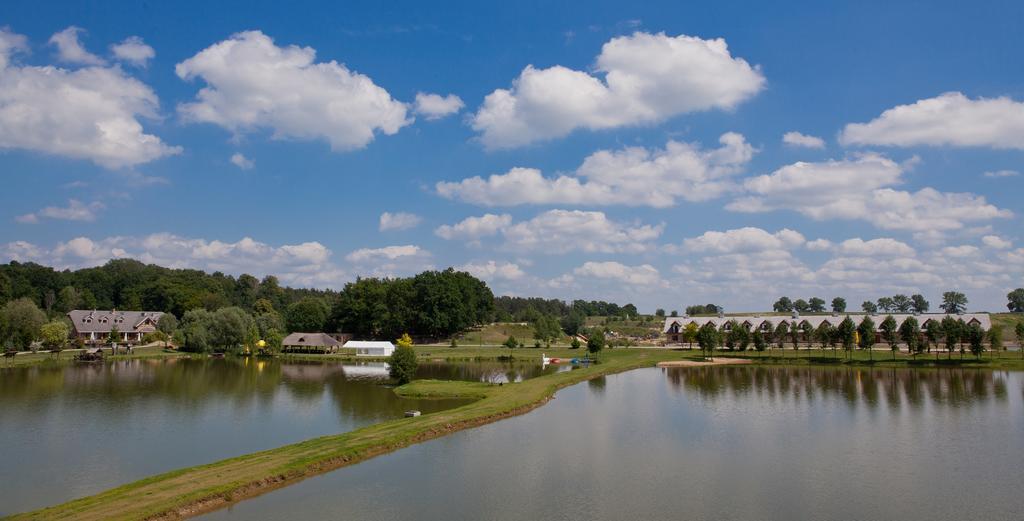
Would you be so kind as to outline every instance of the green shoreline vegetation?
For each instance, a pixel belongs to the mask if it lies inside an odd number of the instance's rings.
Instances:
[[[415,398],[468,398],[476,401],[454,409],[412,418],[391,420],[342,434],[325,436],[273,449],[161,474],[63,504],[13,516],[9,519],[177,519],[215,510],[325,472],[349,465],[417,443],[527,412],[545,403],[561,388],[602,376],[654,365],[658,362],[702,358],[699,350],[630,348],[606,350],[597,356],[597,363],[574,370],[547,375],[516,383],[503,385],[458,381],[417,380],[394,389],[397,395]],[[794,352],[716,352],[714,357],[741,357],[750,359],[754,365],[799,365],[877,368],[939,368],[943,367],[1024,370],[1024,363],[1013,353],[1002,353],[994,358],[952,357],[918,356],[916,360],[901,354],[895,360],[877,357],[872,361],[865,352],[854,352],[850,357],[834,356],[830,350],[811,349]],[[417,346],[417,357],[422,360],[478,360],[504,358],[510,353],[506,349],[471,347]],[[553,347],[543,351],[546,355],[567,358],[581,356],[586,350]],[[291,355],[285,359],[346,360],[355,358],[348,355]],[[542,350],[526,348],[513,350],[515,360],[536,360]]]

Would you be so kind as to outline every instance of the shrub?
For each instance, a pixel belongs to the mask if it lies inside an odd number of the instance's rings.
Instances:
[[[418,366],[416,355],[412,347],[404,345],[399,345],[394,351],[389,359],[389,376],[400,384],[408,383],[414,376]]]

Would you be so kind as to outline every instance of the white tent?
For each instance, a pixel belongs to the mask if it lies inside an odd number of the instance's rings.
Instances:
[[[386,341],[360,341],[350,340],[344,344],[343,348],[355,348],[357,356],[378,356],[376,357],[390,356],[396,347],[390,342]]]

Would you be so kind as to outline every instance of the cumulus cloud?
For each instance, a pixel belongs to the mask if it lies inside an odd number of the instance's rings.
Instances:
[[[19,216],[15,219],[19,222],[32,224],[38,223],[41,218],[75,221],[82,221],[91,222],[95,220],[97,212],[105,209],[105,205],[99,201],[95,201],[87,204],[75,199],[69,199],[67,207],[48,206],[36,212]]]
[[[863,219],[882,229],[918,231],[940,231],[962,229],[966,223],[1011,217],[1013,213],[988,203],[983,196],[967,193],[947,193],[926,187],[916,192],[896,190],[888,187],[902,182],[901,176],[904,167],[885,157],[873,154],[866,154],[853,159],[812,163],[800,162],[785,166],[770,174],[753,177],[744,182],[743,187],[747,194],[729,203],[726,209],[742,212],[761,212],[785,209],[792,209],[816,220],[835,219]]]
[[[668,141],[664,149],[651,150],[640,147],[629,147],[619,150],[601,150],[587,157],[573,175],[546,177],[538,170],[529,168],[514,168],[503,174],[494,174],[485,179],[477,176],[454,182],[440,182],[436,184],[436,191],[444,197],[485,206],[508,206],[528,204],[617,205],[667,207],[674,205],[678,200],[703,201],[720,196],[734,187],[731,177],[740,171],[751,159],[756,150],[739,134],[729,132],[720,136],[720,148],[706,150],[695,144]]]
[[[804,134],[794,131],[785,133],[782,140],[785,144],[796,147],[802,147],[816,149],[821,149],[825,147],[825,143],[823,139],[819,137]]]
[[[230,162],[236,166],[243,170],[249,170],[255,166],[255,162],[244,155],[244,154],[235,152],[230,158]]]
[[[949,92],[933,98],[923,99],[908,105],[901,105],[887,110],[870,122],[847,124],[840,136],[840,142],[845,145],[876,145],[906,147],[923,145],[938,146],[987,147],[999,149],[1024,149],[1024,104],[1007,97],[970,99],[960,92]]]
[[[94,66],[71,71],[56,67],[18,66],[11,63],[12,53],[24,49],[25,38],[0,28],[0,148],[21,149],[87,160],[108,168],[130,167],[179,153],[182,148],[166,145],[156,136],[145,133],[139,118],[158,118],[159,99],[148,86],[126,74],[117,67],[110,68]]]
[[[708,231],[698,237],[685,239],[683,245],[683,252],[707,252],[726,253],[749,252],[793,248],[802,245],[805,241],[804,235],[790,229],[783,229],[773,234],[757,227],[744,227],[744,228],[728,230],[724,232],[714,231]]]
[[[97,66],[106,64],[103,59],[87,51],[81,44],[78,37],[80,33],[84,32],[82,29],[74,26],[69,27],[51,36],[49,43],[57,48],[57,56],[59,61],[73,64],[86,65],[93,65]]]
[[[987,235],[982,237],[982,243],[987,247],[995,249],[1006,249],[1011,248],[1012,244],[1009,240],[1007,240],[995,235]]]
[[[420,216],[411,213],[401,212],[392,213],[390,212],[384,212],[380,215],[379,222],[379,231],[404,230],[414,228],[419,225],[422,220]]]
[[[346,256],[346,260],[353,265],[356,272],[365,275],[380,277],[392,277],[409,275],[434,268],[430,261],[431,253],[418,246],[412,245],[396,245],[377,248],[364,248],[353,251]]]
[[[989,178],[998,178],[1015,177],[1020,175],[1019,171],[1007,169],[1001,169],[1003,170],[991,171],[987,171],[983,173],[984,177]]]
[[[415,95],[414,110],[416,114],[424,116],[428,120],[436,120],[459,112],[464,106],[463,100],[459,96],[452,94],[443,97],[437,94],[419,92]]]
[[[509,148],[564,136],[579,128],[594,130],[653,123],[684,113],[714,109],[730,110],[759,92],[766,82],[760,71],[743,60],[732,56],[724,39],[705,40],[697,37],[637,32],[631,35],[613,38],[603,46],[592,73],[556,66],[540,70],[528,64],[509,89],[499,89],[486,96],[484,103],[472,117],[472,127],[481,134],[480,139],[487,148]]]
[[[630,266],[614,261],[598,262],[588,261],[573,270],[573,277],[578,278],[585,278],[600,279],[627,284],[645,286],[653,286],[659,284],[661,280],[659,270],[648,264]]]
[[[879,238],[866,241],[860,238],[853,238],[844,241],[838,245],[836,249],[839,254],[846,255],[870,257],[914,257],[914,249],[905,243],[891,238]]]
[[[374,139],[376,132],[392,135],[411,122],[405,104],[393,99],[387,91],[374,83],[370,78],[334,61],[315,62],[316,51],[309,47],[278,47],[271,38],[258,31],[248,31],[233,35],[228,39],[214,44],[176,66],[176,75],[185,80],[200,79],[208,85],[200,90],[195,101],[178,105],[178,112],[188,121],[216,124],[236,133],[268,128],[276,139],[326,140],[334,150],[342,151],[362,148]]]
[[[48,248],[21,241],[0,246],[0,256],[21,261],[31,261],[62,268],[74,269],[99,265],[116,258],[133,258],[144,262],[175,268],[190,268],[234,274],[277,275],[284,283],[293,285],[339,287],[350,278],[348,274],[330,261],[331,251],[318,242],[309,242],[274,246],[246,237],[234,242],[185,237],[168,233],[156,233],[140,237],[115,236],[99,239],[76,237]]]
[[[526,273],[517,264],[508,262],[498,262],[492,260],[485,262],[471,262],[454,268],[459,271],[464,271],[469,273],[476,277],[489,282],[496,281],[517,281],[526,277]]]
[[[626,224],[611,220],[603,212],[591,211],[549,210],[531,219],[505,227],[502,231],[505,239],[504,248],[515,252],[535,252],[551,254],[559,254],[575,251],[594,253],[638,253],[654,249],[654,242],[664,231],[664,223],[658,225]]]
[[[145,67],[150,59],[155,58],[155,50],[144,42],[142,38],[137,36],[132,36],[119,43],[111,46],[111,51],[117,59],[139,67]]]
[[[512,223],[512,217],[507,214],[498,215],[489,213],[478,217],[469,217],[453,225],[443,225],[435,229],[435,235],[448,240],[461,240],[476,241],[483,237],[495,235]]]

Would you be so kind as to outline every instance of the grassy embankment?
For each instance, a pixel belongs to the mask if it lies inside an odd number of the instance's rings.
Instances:
[[[54,365],[69,364],[74,362],[74,358],[81,350],[75,349],[63,350],[59,355],[44,351],[33,353],[20,353],[16,356],[0,358],[0,369],[7,367],[15,367],[37,365]],[[149,345],[133,348],[132,354],[124,354],[124,348],[119,348],[119,355],[109,355],[109,348],[104,348],[105,360],[127,360],[173,358],[190,356],[189,354],[171,350],[165,350],[161,345]]]

